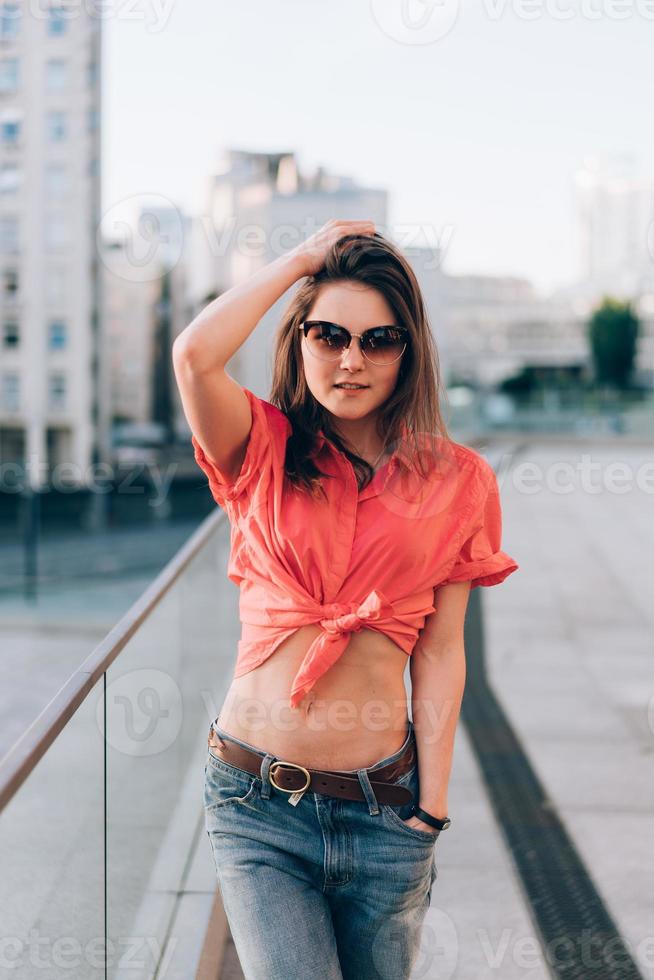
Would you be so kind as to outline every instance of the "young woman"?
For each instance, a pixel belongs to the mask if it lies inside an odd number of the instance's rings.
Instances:
[[[409,977],[419,951],[421,930],[436,873],[434,850],[440,831],[449,825],[447,791],[454,737],[465,680],[463,625],[470,587],[498,584],[519,565],[500,549],[501,517],[497,481],[486,459],[449,438],[439,410],[440,385],[438,359],[418,283],[404,256],[367,221],[330,220],[316,235],[210,303],[174,342],[173,362],[197,461],[232,525],[228,577],[240,587],[241,638],[232,682],[219,716],[210,723],[204,794],[206,824],[226,914],[246,979]],[[273,303],[301,278],[277,334],[271,401],[262,400],[230,378],[225,367]],[[404,678],[410,663],[411,719]]]

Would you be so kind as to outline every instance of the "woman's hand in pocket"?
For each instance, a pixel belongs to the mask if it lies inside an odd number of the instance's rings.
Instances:
[[[436,839],[440,834],[440,830],[429,825],[415,816],[412,816],[403,822],[408,826],[421,831],[431,833]]]

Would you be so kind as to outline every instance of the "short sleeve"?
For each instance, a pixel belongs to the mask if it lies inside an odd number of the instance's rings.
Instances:
[[[485,463],[485,488],[482,493],[480,503],[473,511],[472,529],[467,528],[467,535],[451,570],[447,578],[438,585],[470,581],[471,587],[496,585],[500,583],[519,567],[515,560],[501,549],[502,525],[501,504],[496,476],[490,464]]]
[[[250,403],[252,415],[252,425],[245,457],[240,471],[234,483],[227,480],[222,472],[207,457],[196,437],[192,434],[191,440],[194,450],[195,461],[208,477],[210,490],[215,501],[222,507],[245,494],[251,494],[255,486],[269,466],[271,454],[271,429],[265,407],[265,403],[248,389],[242,388]]]

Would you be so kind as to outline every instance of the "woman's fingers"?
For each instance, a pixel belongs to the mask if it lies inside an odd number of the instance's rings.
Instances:
[[[353,219],[330,219],[316,233],[295,249],[296,254],[301,256],[306,275],[312,275],[317,273],[324,263],[325,257],[328,251],[338,240],[346,235],[355,233],[368,234],[375,232],[375,223],[369,220]]]

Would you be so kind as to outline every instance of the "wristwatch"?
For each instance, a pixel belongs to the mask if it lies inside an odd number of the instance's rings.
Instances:
[[[448,828],[451,824],[451,818],[448,816],[442,819],[437,818],[425,811],[415,804],[413,806],[413,815],[417,817],[424,822],[440,831]]]

